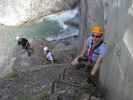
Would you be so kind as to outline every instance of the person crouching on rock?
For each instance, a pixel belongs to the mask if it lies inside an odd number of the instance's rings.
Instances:
[[[49,63],[54,63],[54,58],[53,54],[46,45],[43,49],[44,51],[44,55],[46,55],[46,59],[48,62]]]
[[[22,47],[22,49],[25,49],[27,53],[28,56],[31,56],[33,50],[32,49],[28,40],[25,38],[17,36],[16,38],[17,42],[18,45]]]
[[[83,40],[86,42],[84,42],[82,50],[79,56],[78,56],[72,61],[72,65],[76,65],[80,64],[80,63],[82,60],[84,56],[84,54],[87,55],[87,60],[88,60],[87,62],[89,66],[88,69],[91,69],[88,71],[89,77],[88,75],[88,79],[94,81],[98,81],[99,74],[99,70],[104,59],[105,59],[105,55],[106,55],[108,50],[108,46],[106,42],[104,42],[104,28],[100,25],[94,25],[90,30],[91,34],[92,35],[88,37],[88,39]],[[87,54],[85,53],[87,50]]]

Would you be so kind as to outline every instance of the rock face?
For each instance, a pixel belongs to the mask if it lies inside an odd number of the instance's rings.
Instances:
[[[16,0],[6,0],[8,1],[1,0],[0,3],[0,24],[2,24],[0,28],[0,77],[5,75],[5,73],[13,71],[12,70],[11,66],[12,68],[14,61],[17,59],[14,57],[12,57],[13,49],[16,45],[16,39],[15,41],[16,33],[17,35],[20,31],[20,34],[24,32],[20,30],[24,28],[22,27],[14,27],[2,26],[5,25],[19,25],[27,22],[31,22],[34,20],[39,19],[44,16],[54,13],[61,10],[68,9],[74,5],[78,0],[51,0],[53,1],[47,0],[22,0],[24,1]],[[39,60],[37,57],[34,57],[35,61],[37,58],[37,60],[42,61],[41,57]],[[40,27],[39,25],[39,30],[41,30]],[[41,54],[37,54],[37,56],[39,55]],[[28,29],[28,27],[25,28]],[[29,37],[28,38],[30,41]],[[41,50],[40,52],[42,52]],[[13,59],[10,59],[11,58]]]
[[[30,20],[32,20],[42,16],[50,14],[54,12],[55,12],[65,9],[69,8],[74,5],[76,1],[79,1],[77,0],[52,0],[52,2],[48,0],[21,0],[23,1],[17,0],[13,0],[9,1],[11,0],[5,1],[6,0],[1,0],[0,3],[0,23],[6,25],[16,25],[21,24]]]

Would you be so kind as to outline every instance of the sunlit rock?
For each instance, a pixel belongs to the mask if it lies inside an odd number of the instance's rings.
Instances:
[[[52,13],[55,12],[61,11],[61,10],[70,8],[77,0],[52,0],[52,2],[48,0],[15,0],[9,1],[1,0],[0,3],[0,23],[6,25],[18,25],[24,23],[28,22],[26,21],[34,20],[41,17]]]

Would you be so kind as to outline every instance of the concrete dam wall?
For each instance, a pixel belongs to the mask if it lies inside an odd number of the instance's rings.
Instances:
[[[103,0],[104,8],[104,20],[107,22],[105,26],[107,30],[106,30],[111,41],[111,46],[109,51],[109,55],[108,55],[106,60],[105,61],[104,67],[101,68],[101,76],[100,80],[103,85],[107,88],[107,93],[106,100],[133,100],[133,57],[133,46],[132,42],[133,34],[133,7],[133,1],[131,0]]]
[[[101,66],[100,73],[100,81],[107,91],[104,91],[106,96],[106,100],[133,100],[133,51],[133,46],[132,42],[133,34],[133,1],[131,0],[81,0],[81,25],[85,28],[82,30],[82,26],[81,28],[81,32],[82,31],[88,31],[88,28],[95,23],[98,23],[104,26],[106,31],[105,38],[108,42],[109,46],[109,49],[107,57],[104,62],[105,63]]]

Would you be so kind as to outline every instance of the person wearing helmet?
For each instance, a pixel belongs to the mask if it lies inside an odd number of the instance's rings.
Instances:
[[[46,54],[46,58],[48,62],[53,63],[54,63],[54,58],[53,54],[46,45],[43,49],[44,53],[45,56]]]
[[[98,72],[100,71],[98,71],[101,64],[107,52],[108,47],[106,43],[104,41],[104,28],[99,25],[96,25],[94,26],[90,29],[91,35],[92,36],[89,36],[84,45],[85,45],[81,52],[81,54],[75,58],[72,62],[72,65],[76,65],[80,64],[85,53],[86,57],[87,55],[87,62],[90,68],[88,69],[92,69],[89,72],[89,76],[91,76],[87,78],[91,78],[93,80],[97,80],[98,78]],[[85,52],[86,52],[87,52],[86,55]]]
[[[16,38],[17,42],[18,45],[22,47],[22,48],[26,50],[28,56],[31,56],[32,50],[32,49],[28,40],[25,38],[17,36]]]

